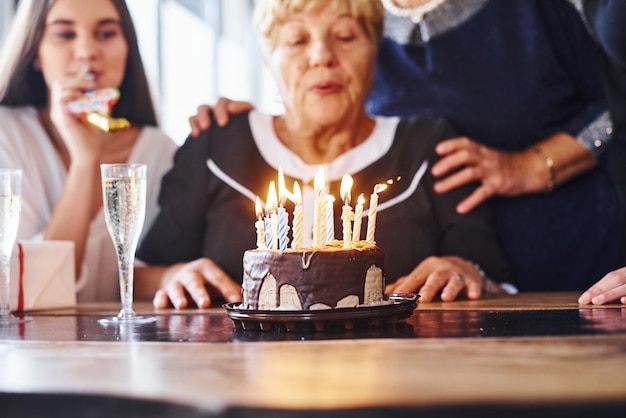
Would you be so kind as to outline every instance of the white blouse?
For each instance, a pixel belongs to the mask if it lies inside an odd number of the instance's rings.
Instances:
[[[43,240],[43,233],[48,223],[65,184],[67,171],[38,118],[36,109],[32,107],[22,107],[16,108],[0,107],[0,168],[19,168],[23,170],[22,205],[18,235],[18,240]],[[77,301],[115,301],[120,299],[116,256],[112,242],[107,230],[102,208],[91,222],[81,276],[77,284]],[[157,200],[162,176],[170,169],[173,163],[173,156],[178,147],[172,140],[155,127],[145,127],[140,134],[128,160],[129,163],[143,163],[148,165],[146,215],[140,242],[159,212]]]

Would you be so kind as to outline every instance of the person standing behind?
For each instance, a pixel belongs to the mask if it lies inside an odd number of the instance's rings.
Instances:
[[[607,153],[609,157],[613,176],[622,193],[622,199],[626,198],[626,2],[619,0],[593,0],[582,2],[584,15],[590,28],[603,51],[604,67],[604,82],[609,108],[614,126],[614,138]],[[626,266],[609,273],[583,293],[578,300],[580,304],[603,304],[617,300],[626,305]],[[626,265],[626,230],[624,230],[622,240],[622,251],[621,266]]]
[[[170,166],[177,145],[156,128],[157,122],[130,15],[124,0],[93,0],[87,3],[81,0],[21,0],[13,24],[4,46],[0,67],[0,166],[23,169],[23,201],[18,240],[70,240],[75,243],[78,301],[119,300],[116,255],[106,227],[102,210],[102,193],[99,167],[101,163],[147,163],[148,169],[146,231],[159,211],[156,202],[161,176]],[[130,121],[131,129],[107,134],[88,125],[65,109],[65,105],[91,89],[119,88],[121,95],[111,114],[115,117],[124,117]]]
[[[431,169],[440,178],[434,189],[443,194],[461,185],[476,182],[480,184],[474,193],[457,206],[459,212],[466,213],[490,197],[495,197],[496,222],[504,248],[514,268],[517,288],[522,291],[581,290],[616,266],[619,246],[620,204],[616,189],[608,175],[603,151],[610,139],[611,125],[602,90],[599,51],[586,29],[579,13],[569,1],[515,0],[454,0],[425,2],[436,7],[420,18],[420,0],[382,0],[386,7],[385,36],[378,59],[373,91],[368,98],[368,111],[383,115],[438,114],[450,119],[465,137],[442,142],[436,149],[443,159]]]

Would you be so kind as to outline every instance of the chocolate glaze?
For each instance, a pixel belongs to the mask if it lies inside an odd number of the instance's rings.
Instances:
[[[364,299],[364,284],[367,271],[373,264],[383,271],[382,285],[384,291],[384,253],[376,246],[370,245],[365,248],[351,249],[324,248],[320,249],[289,250],[282,252],[270,250],[247,250],[243,258],[243,281],[244,307],[251,309],[258,309],[259,292],[264,280],[270,272],[276,280],[278,300],[279,296],[278,288],[288,283],[296,288],[304,311],[317,302],[334,308],[338,301],[348,295],[357,295],[361,304]],[[280,305],[277,299],[276,306]]]

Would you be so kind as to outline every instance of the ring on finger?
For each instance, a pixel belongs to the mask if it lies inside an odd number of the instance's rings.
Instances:
[[[452,276],[457,280],[463,282],[465,281],[463,276],[461,274],[457,273],[456,273]]]

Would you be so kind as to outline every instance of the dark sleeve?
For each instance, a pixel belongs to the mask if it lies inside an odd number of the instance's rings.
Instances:
[[[626,0],[588,0],[583,2],[583,11],[589,27],[602,49],[604,58],[604,84],[607,101],[613,124],[613,141],[610,147],[609,156],[613,176],[622,189],[624,196],[626,196],[626,48]]]
[[[611,122],[608,116],[602,81],[602,62],[600,50],[585,25],[584,21],[579,13],[572,5],[565,1],[537,1],[552,48],[562,67],[568,71],[571,80],[578,90],[578,95],[570,100],[580,100],[584,105],[579,113],[569,120],[565,127],[565,131],[576,138],[591,154],[597,157],[602,153],[611,140]],[[603,145],[599,146],[598,139]]]
[[[188,138],[175,155],[173,168],[163,177],[159,197],[160,212],[138,251],[137,258],[152,265],[168,265],[180,262],[190,261],[201,257],[208,202],[206,191],[209,179],[209,171],[206,164],[209,149],[211,130],[206,130],[197,138]]]
[[[441,235],[440,240],[440,256],[455,255],[477,264],[483,269],[489,278],[499,282],[513,282],[513,272],[508,260],[500,243],[499,235],[495,223],[492,200],[482,204],[467,214],[459,214],[456,210],[457,204],[470,195],[478,187],[477,183],[464,186],[443,194],[435,193],[434,188],[434,183],[437,179],[429,174],[425,176],[425,187],[431,199],[435,218],[439,225]],[[439,159],[433,148],[429,158],[431,168]],[[456,136],[456,132],[449,126],[450,132],[444,134],[444,138]]]

